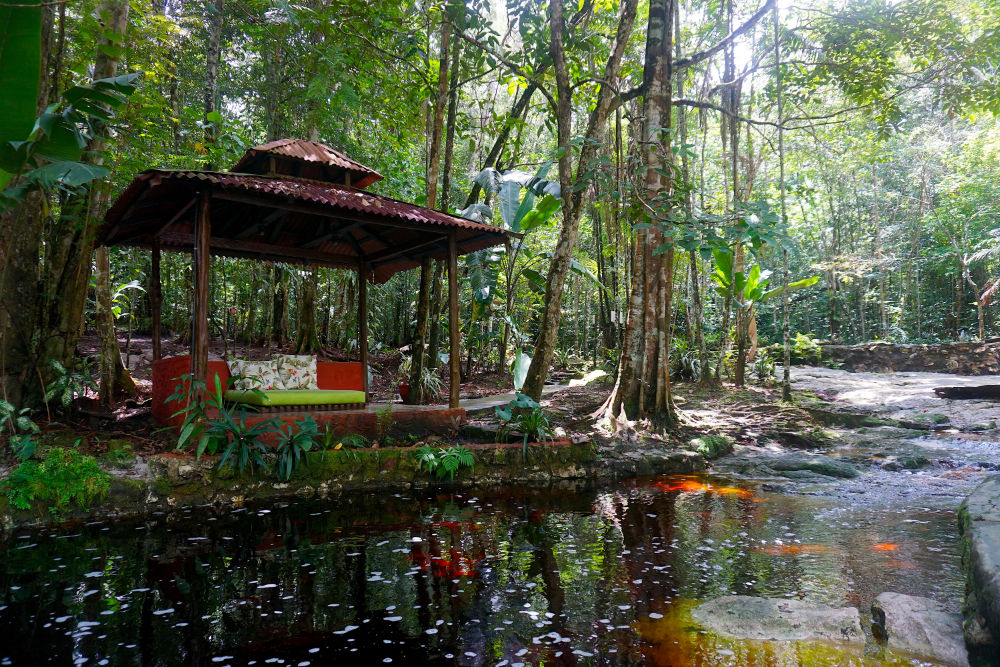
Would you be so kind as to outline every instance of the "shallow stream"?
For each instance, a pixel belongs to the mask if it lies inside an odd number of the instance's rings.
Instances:
[[[222,513],[203,508],[139,523],[98,523],[57,530],[15,533],[0,549],[0,659],[3,664],[326,664],[339,657],[353,664],[563,665],[588,664],[713,665],[912,664],[868,648],[850,650],[813,643],[777,644],[726,639],[698,629],[688,615],[695,602],[727,594],[790,597],[866,611],[877,594],[889,590],[934,598],[957,612],[963,596],[955,515],[959,502],[986,472],[979,462],[1000,460],[998,442],[943,436],[930,440],[898,440],[895,446],[930,451],[928,465],[917,471],[884,471],[885,451],[860,442],[831,453],[863,470],[861,478],[841,480],[750,480],[729,476],[647,478],[596,489],[572,486],[533,491],[508,490],[356,497],[329,502],[248,508]]]

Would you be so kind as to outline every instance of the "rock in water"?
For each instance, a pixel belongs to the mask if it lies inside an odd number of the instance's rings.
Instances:
[[[969,665],[960,615],[946,612],[934,600],[886,591],[878,596],[872,606],[873,622],[887,635],[887,643],[890,648],[911,653],[957,667],[965,667]]]
[[[858,610],[852,607],[836,608],[796,600],[741,596],[725,596],[700,604],[692,613],[695,620],[709,630],[742,639],[787,641],[802,640],[818,640],[865,643]]]

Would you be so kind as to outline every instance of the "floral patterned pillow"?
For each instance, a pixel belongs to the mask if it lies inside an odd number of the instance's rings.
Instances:
[[[280,354],[275,356],[278,372],[284,384],[286,389],[318,389],[317,361],[315,355],[290,355]]]
[[[280,390],[286,389],[274,361],[258,361],[230,360],[228,364],[231,372],[234,376],[243,376],[234,382],[234,389],[241,390],[259,389],[263,391]]]

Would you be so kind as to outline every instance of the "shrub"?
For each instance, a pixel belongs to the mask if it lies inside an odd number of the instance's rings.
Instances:
[[[548,413],[533,399],[517,391],[514,399],[507,406],[495,408],[495,413],[501,422],[500,437],[505,440],[512,430],[517,430],[523,434],[522,450],[522,460],[527,460],[527,443],[531,440],[544,443],[552,433]]]
[[[85,396],[88,390],[96,394],[98,390],[97,385],[91,377],[89,362],[84,359],[76,362],[76,366],[83,369],[79,371],[68,369],[56,359],[50,359],[50,364],[56,376],[46,387],[44,398],[45,403],[58,399],[60,406],[64,411],[68,411],[75,398]]]
[[[279,478],[283,480],[288,480],[296,468],[305,461],[307,452],[314,446],[315,440],[319,435],[319,428],[316,422],[310,415],[291,424],[278,427],[279,441],[276,451],[277,455],[276,471]]]
[[[775,376],[775,362],[767,350],[760,349],[758,353],[751,370],[761,383]]]
[[[218,468],[231,467],[242,473],[248,469],[252,473],[256,467],[268,468],[264,455],[268,451],[260,439],[267,434],[281,432],[279,419],[271,418],[248,427],[246,420],[246,408],[240,407],[235,412],[224,402],[220,378],[215,376],[215,390],[211,393],[204,392],[204,383],[193,380],[189,374],[181,377],[173,395],[166,400],[188,403],[174,415],[185,415],[176,449],[183,450],[193,442],[197,442],[196,457],[200,458],[204,453],[219,454]],[[219,413],[215,419],[207,419],[207,410],[210,406]],[[195,397],[205,395],[203,400]]]
[[[0,399],[0,434],[9,431],[9,441],[12,449],[17,457],[22,461],[29,459],[35,452],[38,444],[37,438],[40,433],[40,427],[30,418],[30,408],[16,409],[14,405],[4,399]]]
[[[110,487],[111,475],[99,467],[96,459],[73,448],[56,447],[46,451],[41,461],[30,460],[23,462],[11,472],[7,480],[3,483],[4,491],[13,506],[20,509],[29,509],[34,501],[39,501],[48,505],[49,511],[56,516],[63,516],[72,503],[87,511],[94,501],[103,500]]]
[[[819,365],[822,361],[822,349],[819,344],[819,340],[811,337],[808,334],[796,333],[791,343],[791,353],[792,361],[814,365]]]

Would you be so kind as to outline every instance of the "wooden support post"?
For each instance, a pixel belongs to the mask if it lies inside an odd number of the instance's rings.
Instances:
[[[159,238],[154,238],[152,242],[151,263],[151,278],[150,293],[151,317],[152,352],[154,361],[161,359],[161,317],[162,295],[160,265],[161,253]]]
[[[211,226],[210,214],[211,194],[208,190],[200,193],[196,224],[194,254],[194,301],[192,351],[192,375],[196,381],[207,382],[207,367],[209,340],[208,331],[209,269]]]
[[[359,281],[358,285],[359,303],[358,313],[359,321],[359,343],[360,357],[363,373],[363,383],[366,403],[369,399],[369,393],[368,328],[368,298],[367,289],[368,265],[365,260],[361,260],[359,267]]]
[[[448,272],[449,294],[449,323],[450,345],[449,362],[450,370],[449,408],[459,408],[460,364],[460,352],[458,291],[457,244],[456,235],[453,230],[449,233],[448,246]]]

